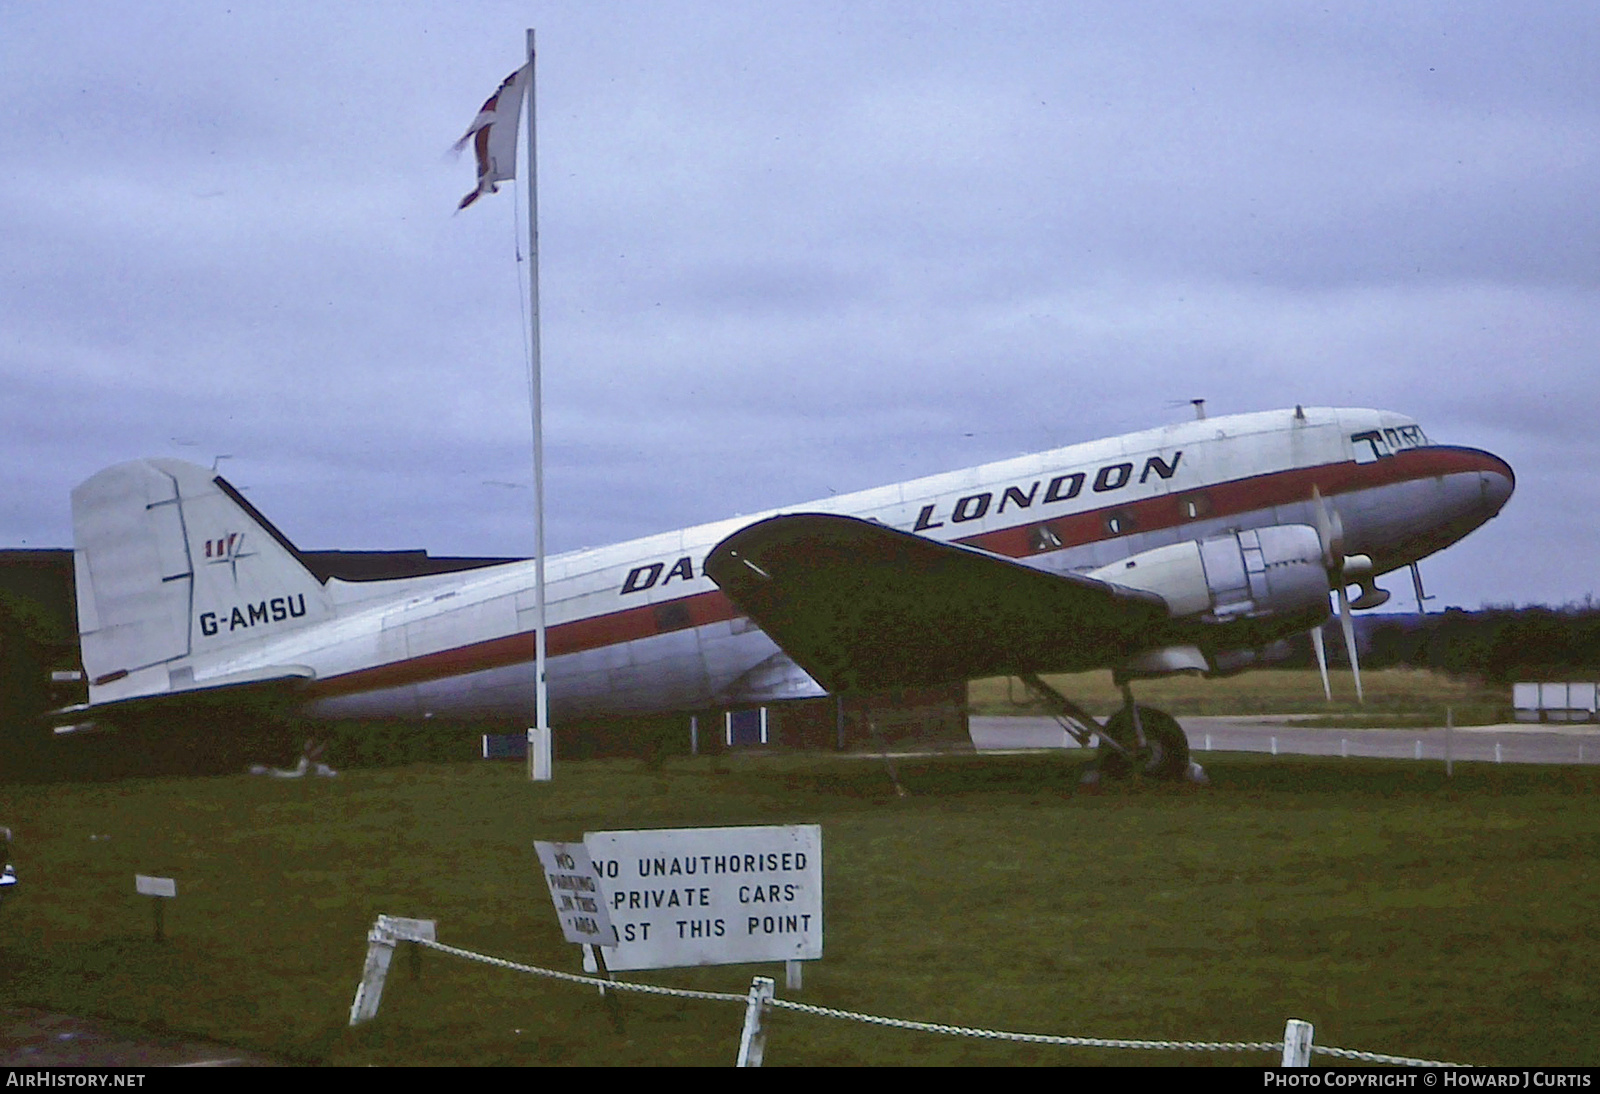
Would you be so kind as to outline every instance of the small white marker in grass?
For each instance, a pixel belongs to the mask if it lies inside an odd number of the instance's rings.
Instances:
[[[164,941],[163,900],[176,898],[176,886],[175,879],[149,876],[135,874],[136,892],[141,895],[153,897],[154,938],[158,942]]]

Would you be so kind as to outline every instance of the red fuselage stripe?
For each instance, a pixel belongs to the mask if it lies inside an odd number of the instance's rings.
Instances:
[[[962,538],[955,541],[1016,559],[1041,553],[1030,543],[1030,530],[1047,523],[1063,549],[1105,540],[1310,500],[1314,486],[1325,497],[1447,474],[1484,471],[1511,476],[1510,468],[1496,457],[1474,449],[1431,447],[1405,450],[1369,463],[1345,462],[1265,474],[1056,517],[1040,515],[1011,527]],[[628,608],[554,626],[547,631],[547,656],[557,657],[734,619],[739,614],[719,589],[669,601]],[[535,657],[535,637],[530,631],[319,680],[308,689],[312,696],[351,694],[418,683],[533,661]],[[1120,531],[1110,530],[1110,517],[1121,516]],[[1190,516],[1190,502],[1198,502],[1197,515]]]

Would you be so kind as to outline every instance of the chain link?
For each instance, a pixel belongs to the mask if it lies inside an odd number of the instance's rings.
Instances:
[[[1310,1046],[1312,1052],[1369,1063],[1419,1067],[1439,1067],[1462,1068],[1475,1066],[1464,1064],[1405,1057],[1323,1046],[1314,1043]]]
[[[604,989],[706,1000],[744,1003],[748,995],[741,993],[709,992],[632,983],[562,972],[484,955],[425,939],[396,934],[396,940],[414,942],[422,946],[478,962],[552,979],[589,985]]]
[[[899,1029],[983,1039],[1078,1047],[1172,1051],[1199,1051],[1282,1052],[1284,1042],[1209,1042],[1095,1038],[1031,1034],[915,1021],[866,1014],[773,998],[769,1004],[772,1008]],[[690,990],[626,982],[562,972],[480,954],[427,939],[394,933],[392,937],[473,961],[556,980],[627,992],[722,1002],[749,1003],[749,994]],[[1369,1063],[1424,1067],[1463,1067],[1467,1065],[1372,1053],[1312,1044],[1311,1052]]]
[[[915,1021],[863,1014],[774,998],[770,1004],[775,1008],[896,1028],[956,1036],[1081,1047],[1206,1051],[1282,1051],[1283,1042],[1202,1042],[1091,1038],[1022,1033]]]

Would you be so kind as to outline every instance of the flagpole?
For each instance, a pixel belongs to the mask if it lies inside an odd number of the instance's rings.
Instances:
[[[547,679],[544,498],[542,414],[537,179],[535,32],[530,27],[526,32],[528,87],[526,104],[530,314],[531,336],[530,388],[535,510],[535,570],[536,624],[535,628],[536,726],[528,735],[529,776],[531,780],[546,781],[552,778],[552,742],[548,716]]]

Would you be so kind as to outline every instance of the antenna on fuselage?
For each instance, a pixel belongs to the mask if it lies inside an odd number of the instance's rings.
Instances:
[[[1205,409],[1206,400],[1203,397],[1189,400],[1195,411],[1196,420],[1205,420],[1207,416]]]

